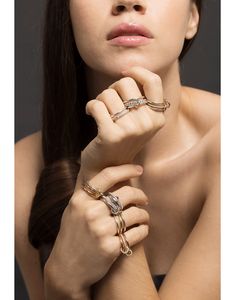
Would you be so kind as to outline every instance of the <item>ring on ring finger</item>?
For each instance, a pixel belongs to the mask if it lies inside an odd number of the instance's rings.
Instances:
[[[117,215],[115,215],[113,216],[116,223],[117,229],[117,233],[118,235],[125,232],[126,230],[126,224],[124,219],[122,215],[122,213],[121,213]]]

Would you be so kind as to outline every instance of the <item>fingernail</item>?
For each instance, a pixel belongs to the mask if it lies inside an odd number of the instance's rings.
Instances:
[[[136,168],[139,174],[140,172],[140,174],[143,173],[143,167],[139,165],[137,165]]]

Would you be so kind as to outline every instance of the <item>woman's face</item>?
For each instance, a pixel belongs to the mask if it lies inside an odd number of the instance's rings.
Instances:
[[[142,66],[154,72],[158,72],[164,70],[176,61],[182,49],[185,37],[189,39],[193,37],[197,31],[198,19],[198,14],[196,6],[191,0],[70,0],[70,11],[73,30],[78,51],[86,64],[92,69],[111,76],[119,76],[121,71],[135,65]],[[113,28],[122,23],[130,24],[130,28],[135,28],[135,24],[142,25],[149,30],[151,34],[151,38],[135,37],[120,37],[114,40],[109,39],[109,34]],[[140,32],[128,33],[125,26],[123,32],[116,33],[120,36],[123,35],[140,35]]]

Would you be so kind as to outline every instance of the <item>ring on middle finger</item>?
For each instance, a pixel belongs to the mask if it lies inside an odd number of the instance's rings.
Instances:
[[[122,212],[123,208],[123,207],[118,197],[108,192],[109,193],[105,193],[100,197],[100,201],[101,200],[110,208],[111,212],[113,215],[117,215]]]
[[[138,98],[132,98],[128,100],[123,102],[125,106],[126,109],[130,109],[135,108],[135,109],[139,107],[140,106],[147,104],[147,99],[143,96],[142,96]]]

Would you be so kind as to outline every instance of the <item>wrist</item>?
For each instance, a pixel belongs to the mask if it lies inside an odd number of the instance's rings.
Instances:
[[[69,284],[65,284],[64,281],[61,285],[59,278],[61,277],[57,275],[59,274],[59,272],[56,272],[57,276],[56,276],[54,268],[50,265],[46,264],[44,270],[44,285],[45,299],[48,300],[65,300],[63,299],[72,300],[90,300],[90,289],[79,286],[79,284],[71,286]]]

